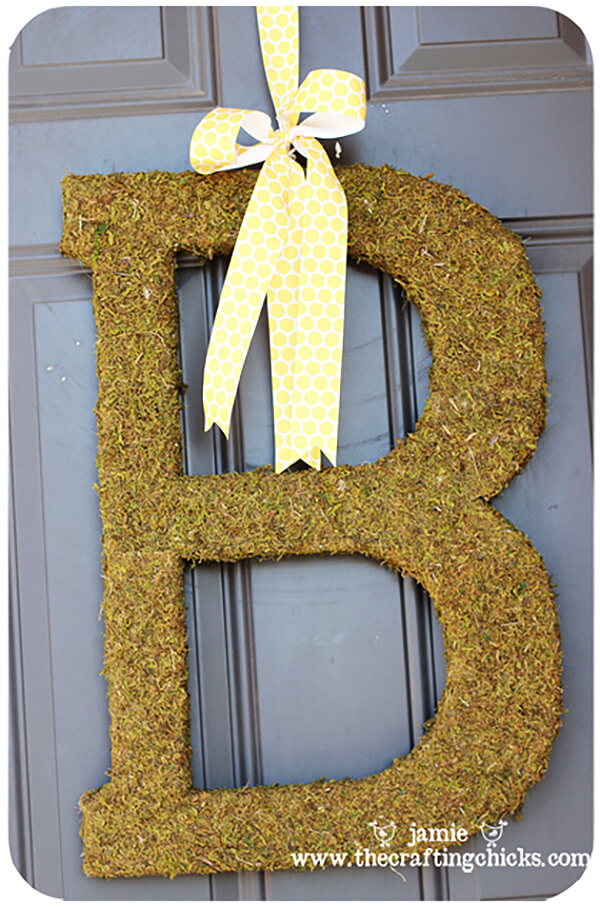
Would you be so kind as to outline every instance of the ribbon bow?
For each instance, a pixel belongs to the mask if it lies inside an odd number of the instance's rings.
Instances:
[[[262,56],[279,128],[275,131],[267,114],[254,110],[217,108],[208,113],[193,132],[189,158],[194,169],[205,174],[264,161],[240,229],[222,291],[207,352],[204,375],[205,430],[216,422],[228,437],[232,407],[246,354],[266,295],[268,313],[277,473],[300,459],[319,470],[321,451],[336,464],[346,267],[347,211],[345,195],[324,149],[317,139],[350,135],[364,128],[366,110],[364,81],[350,73],[326,69],[312,70],[298,88],[298,7],[257,7]],[[237,144],[238,133],[242,128],[258,142],[251,146]],[[294,158],[293,148],[306,158],[306,170]],[[299,123],[300,114],[311,114]]]

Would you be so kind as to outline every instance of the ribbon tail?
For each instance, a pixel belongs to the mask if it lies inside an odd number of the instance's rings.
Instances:
[[[305,451],[301,456],[306,462],[319,469],[321,452],[336,466],[343,343],[344,311],[347,247],[347,207],[345,195],[325,151],[317,140],[303,138],[301,152],[307,156],[307,170],[303,193],[302,245],[301,268],[298,292],[298,315],[296,335],[296,356],[294,362],[294,406],[297,449]],[[318,363],[318,374],[313,372]]]
[[[275,435],[275,472],[280,473],[300,459],[313,468],[320,469],[322,448],[331,461],[335,461],[336,437],[328,444],[319,426],[319,416],[326,412],[319,404],[318,388],[326,390],[327,382],[319,374],[324,359],[331,359],[328,348],[322,356],[317,320],[323,313],[323,304],[311,290],[303,291],[303,255],[307,253],[306,230],[312,223],[307,203],[317,199],[300,167],[289,160],[289,225],[282,255],[270,285],[267,301],[268,308]],[[324,286],[325,282],[317,261],[313,259],[307,267],[315,267],[313,283],[318,286],[320,295],[327,295]],[[309,232],[308,239],[314,241],[316,237]],[[321,361],[316,363],[314,355],[320,355]]]
[[[240,229],[222,290],[208,347],[204,370],[203,395],[206,431],[216,423],[228,438],[233,406],[243,366],[254,330],[271,280],[281,254],[287,220],[286,205],[286,193],[281,191],[282,182],[285,178],[285,163],[273,155],[263,165]],[[281,224],[277,232],[267,232],[274,220]]]
[[[267,298],[275,439],[275,472],[280,473],[300,458],[294,446],[295,433],[293,404],[294,390],[293,366],[296,344],[296,326],[298,310],[298,287],[302,246],[302,187],[305,174],[299,165],[286,156],[287,177],[286,184],[288,221],[282,252],[272,279]]]

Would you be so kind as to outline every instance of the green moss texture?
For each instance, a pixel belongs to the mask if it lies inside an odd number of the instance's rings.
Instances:
[[[550,583],[542,560],[529,541],[488,503],[524,465],[534,451],[545,420],[544,335],[537,288],[521,241],[487,211],[453,188],[391,169],[357,165],[337,170],[349,203],[349,256],[393,276],[419,310],[433,359],[428,400],[415,432],[376,463],[276,474],[268,466],[247,475],[184,476],[180,426],[182,382],[178,361],[178,309],[175,288],[176,253],[183,250],[205,260],[230,253],[256,178],[256,170],[209,175],[161,172],[67,177],[63,180],[64,230],[61,249],[93,270],[98,372],[98,459],[104,554],[105,671],[108,681],[112,750],[110,783],[81,797],[85,873],[106,877],[290,868],[292,851],[349,851],[375,843],[369,822],[382,816],[397,823],[394,850],[408,850],[409,827],[463,827],[472,833],[521,807],[528,788],[543,776],[562,714],[559,630]],[[365,555],[420,582],[430,593],[444,632],[447,682],[436,713],[417,746],[380,773],[366,778],[240,789],[200,790],[192,788],[183,568],[186,560],[201,562],[309,555]]]

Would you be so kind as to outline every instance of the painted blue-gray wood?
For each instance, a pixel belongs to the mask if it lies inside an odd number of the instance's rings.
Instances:
[[[65,173],[187,169],[188,138],[205,109],[215,103],[273,111],[262,67],[253,8],[82,8],[48,10],[24,29],[12,52],[11,201],[11,402],[13,511],[11,654],[11,846],[14,862],[35,888],[66,899],[128,900],[281,899],[363,900],[533,898],[564,891],[581,869],[404,870],[404,879],[387,869],[225,874],[209,878],[90,880],[80,869],[77,800],[81,792],[104,782],[110,759],[102,653],[100,524],[95,483],[95,377],[90,275],[58,255],[61,220],[60,181]],[[530,259],[544,293],[550,390],[548,426],[535,457],[494,504],[533,539],[557,585],[564,653],[567,714],[545,780],[530,792],[520,824],[512,819],[501,844],[508,850],[585,852],[591,848],[591,314],[591,66],[584,38],[571,21],[544,8],[302,7],[300,76],[323,65],[353,71],[368,78],[368,128],[343,142],[342,162],[389,163],[455,185],[530,238]],[[364,559],[341,558],[206,566],[186,571],[194,784],[209,787],[367,774],[414,746],[443,689],[445,670],[441,630],[423,589]],[[389,278],[352,265],[349,274],[338,461],[352,464],[374,460],[412,430],[427,398],[429,357],[415,310]],[[181,361],[187,388],[182,419],[186,472],[193,474],[249,469],[274,460],[266,324],[261,316],[245,367],[230,438],[202,430],[202,363],[226,263],[219,261],[202,268],[190,255],[179,257]],[[119,38],[139,25],[126,47]]]
[[[160,900],[180,891],[194,899],[207,899],[209,890],[207,879],[181,878],[174,883],[145,879],[133,889],[130,881],[113,885],[85,878],[81,872],[78,801],[82,791],[104,784],[110,767],[106,683],[100,675],[103,663],[103,638],[100,611],[103,591],[101,570],[100,521],[96,491],[94,406],[97,392],[93,320],[90,298],[91,285],[87,276],[41,276],[29,283],[35,287],[33,304],[21,303],[21,313],[32,326],[35,361],[34,373],[42,492],[41,528],[46,556],[45,582],[47,599],[48,629],[40,639],[44,625],[41,599],[32,599],[32,613],[23,615],[30,625],[23,627],[37,655],[46,650],[50,662],[46,695],[50,698],[52,727],[46,732],[36,718],[36,709],[45,707],[43,696],[37,701],[35,681],[44,675],[30,665],[23,678],[28,744],[28,768],[42,772],[45,798],[58,795],[58,809],[55,815],[33,790],[32,805],[41,814],[34,824],[34,882],[40,889],[56,895],[60,890],[70,899],[119,899],[135,889],[135,897]],[[196,776],[202,777],[200,737],[196,721],[192,726]],[[28,561],[19,565],[19,579],[36,572]],[[44,746],[53,749],[53,760],[44,760]],[[24,464],[15,460],[15,474],[24,474]],[[195,685],[193,645],[190,678]],[[63,878],[59,888],[54,874],[60,872]],[[21,545],[22,556],[27,557],[27,546]]]
[[[65,7],[47,11],[31,21],[16,38],[11,49],[10,64],[10,116],[12,122],[52,122],[68,119],[139,116],[145,109],[155,114],[207,110],[215,104],[216,77],[213,40],[214,16],[210,7],[163,7],[79,8]]]
[[[156,7],[123,7],[118,14],[118,27],[115,27],[115,7],[93,7],[51,9],[34,18],[22,32],[22,61],[24,66],[44,66],[83,63],[88,64],[160,58],[163,52],[163,45],[160,27],[160,9]],[[102,35],[102,42],[98,41],[98,34]]]
[[[508,16],[506,6],[473,8],[457,7],[438,8],[434,7],[423,7],[418,10],[418,19],[421,44],[448,44],[453,43],[503,41],[532,39],[537,40],[558,37],[558,16],[553,10],[534,7],[515,7]]]
[[[582,628],[591,626],[592,616],[591,560],[592,554],[591,446],[586,396],[581,389],[585,385],[579,270],[589,251],[586,247],[570,251],[570,262],[562,260],[562,272],[544,273],[544,264],[559,257],[534,249],[531,254],[533,265],[538,267],[538,281],[544,293],[544,319],[549,334],[546,358],[551,394],[548,403],[548,423],[533,460],[494,502],[498,509],[526,533],[543,556],[556,588],[563,646],[564,702],[567,712],[563,718],[563,727],[552,749],[549,771],[543,781],[528,793],[521,822],[512,819],[501,840],[508,853],[521,847],[527,852],[540,852],[544,860],[552,853],[584,853],[590,850],[592,823],[588,787],[582,780],[593,776],[591,747],[576,745],[591,720],[592,639]],[[522,868],[511,869],[511,889],[516,897],[549,896],[568,887],[581,875],[581,869]],[[454,874],[453,897],[466,897],[465,887],[475,882],[485,898],[502,898],[506,891],[506,870],[493,868],[475,872],[473,880]],[[478,849],[486,850],[481,840]]]

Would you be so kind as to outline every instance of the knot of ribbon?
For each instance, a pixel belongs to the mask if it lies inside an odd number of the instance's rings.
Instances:
[[[328,69],[314,70],[298,85],[298,7],[256,7],[263,62],[279,128],[273,129],[270,117],[261,111],[221,108],[210,111],[197,126],[191,139],[190,160],[193,168],[203,174],[232,169],[264,161],[239,231],[220,298],[206,357],[203,392],[206,431],[216,422],[228,437],[232,409],[242,368],[265,297],[267,302],[275,435],[276,473],[301,460],[319,470],[322,451],[334,466],[336,462],[346,272],[347,208],[345,195],[319,138],[343,137],[363,129],[366,112],[364,81],[351,73]],[[241,145],[237,140],[241,128],[257,141],[255,145]],[[296,150],[306,159],[304,169],[293,156]]]

